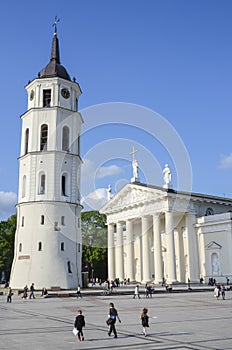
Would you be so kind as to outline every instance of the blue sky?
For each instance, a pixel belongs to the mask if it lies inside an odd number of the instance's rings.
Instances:
[[[61,17],[58,29],[62,64],[66,67],[71,77],[75,76],[83,91],[79,104],[85,123],[82,144],[83,170],[82,195],[88,198],[85,209],[100,207],[106,195],[106,188],[111,184],[113,194],[132,178],[131,153],[133,145],[138,149],[136,155],[139,165],[141,181],[156,185],[163,186],[162,170],[167,162],[171,169],[174,188],[187,190],[221,196],[232,197],[232,143],[231,139],[232,111],[232,2],[228,0],[100,0],[40,1],[36,3],[27,0],[5,2],[1,3],[0,34],[1,53],[0,58],[1,92],[0,185],[0,219],[5,219],[15,211],[14,206],[17,202],[18,180],[18,161],[21,133],[20,115],[27,110],[27,97],[23,87],[49,62],[53,31],[52,24],[55,16]]]

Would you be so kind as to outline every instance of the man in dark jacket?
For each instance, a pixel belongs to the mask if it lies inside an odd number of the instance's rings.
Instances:
[[[84,337],[82,329],[85,325],[85,319],[83,315],[82,314],[82,310],[78,310],[78,314],[75,319],[74,326],[78,331],[77,335],[78,339],[78,341],[84,341]]]
[[[109,337],[113,331],[114,335],[114,338],[117,338],[117,332],[115,327],[116,319],[117,317],[119,321],[121,324],[121,321],[118,315],[118,313],[116,309],[115,310],[114,305],[115,304],[111,303],[108,305],[110,306],[109,313],[108,317],[109,317],[110,322],[109,324],[110,328],[108,333]]]

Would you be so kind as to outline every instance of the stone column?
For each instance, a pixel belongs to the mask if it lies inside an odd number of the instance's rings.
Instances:
[[[110,280],[114,280],[115,278],[115,257],[114,238],[114,224],[110,223],[109,225],[108,223],[108,279]]]
[[[197,244],[197,237],[195,227],[196,219],[195,214],[191,213],[186,213],[185,219],[186,221],[186,230],[188,246],[188,264],[189,278],[191,282],[199,282],[199,262]]]
[[[166,269],[168,277],[167,276],[168,283],[171,283],[176,282],[176,261],[175,256],[174,235],[174,230],[173,213],[168,211],[166,212],[165,213],[165,230],[166,234],[167,254],[167,269]]]
[[[159,283],[162,282],[163,278],[163,271],[162,252],[161,234],[160,223],[160,217],[159,213],[153,215],[153,236],[154,256],[155,276],[155,283]]]
[[[116,235],[117,239],[116,241],[115,260],[116,272],[116,276],[114,277],[121,279],[119,280],[124,280],[124,265],[123,246],[123,226],[121,222],[118,222],[117,225],[117,230]]]
[[[143,216],[141,220],[142,232],[142,275],[142,279],[144,283],[147,282],[151,280],[150,265],[150,248],[148,239],[149,229],[149,221],[148,217]]]
[[[126,246],[127,258],[127,262],[126,267],[127,265],[127,270],[126,277],[130,279],[130,281],[134,281],[135,280],[134,269],[134,247],[133,228],[133,224],[130,220],[126,221]]]

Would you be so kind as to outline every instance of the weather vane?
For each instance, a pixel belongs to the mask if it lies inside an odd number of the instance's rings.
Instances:
[[[60,17],[59,19],[56,15],[55,18],[54,22],[52,26],[56,27],[55,28],[55,29],[54,33],[57,34],[57,25],[60,20]]]

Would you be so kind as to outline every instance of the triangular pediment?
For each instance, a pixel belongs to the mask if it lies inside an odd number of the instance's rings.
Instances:
[[[206,245],[206,249],[221,249],[222,247],[222,246],[214,241],[212,241]]]
[[[106,214],[109,210],[112,211],[124,210],[124,209],[138,206],[145,202],[148,203],[154,201],[159,200],[165,196],[166,192],[161,189],[157,188],[158,189],[150,188],[137,184],[130,183],[126,185],[106,203],[99,211]]]

